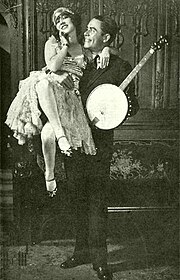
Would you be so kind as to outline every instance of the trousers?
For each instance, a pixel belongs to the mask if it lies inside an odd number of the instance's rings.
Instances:
[[[100,146],[97,142],[97,154],[92,156],[80,152],[82,151],[73,151],[73,154],[71,158],[66,157],[65,162],[66,175],[68,180],[74,189],[74,194],[72,203],[75,205],[76,213],[76,240],[74,252],[74,255],[79,257],[90,254],[94,269],[95,267],[107,265],[107,246],[106,242],[107,234],[107,208],[108,182],[110,166],[110,161],[112,154],[111,145],[108,145],[113,141],[101,142]],[[110,138],[112,139],[112,134]]]

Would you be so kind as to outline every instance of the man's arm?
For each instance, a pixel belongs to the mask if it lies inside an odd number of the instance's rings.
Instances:
[[[57,81],[66,89],[68,90],[72,90],[74,87],[74,83],[72,78],[71,75],[66,72],[60,71],[56,71],[55,73],[51,73],[52,78],[54,76]]]

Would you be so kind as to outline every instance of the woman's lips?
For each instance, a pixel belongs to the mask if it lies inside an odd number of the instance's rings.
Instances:
[[[62,25],[61,28],[61,30],[63,30],[67,28],[69,26],[67,25]]]

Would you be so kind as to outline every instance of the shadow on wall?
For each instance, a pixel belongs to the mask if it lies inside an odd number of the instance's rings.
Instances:
[[[6,156],[7,148],[7,142],[8,135],[10,131],[6,125],[4,123],[6,116],[7,111],[11,101],[11,81],[10,83],[11,71],[10,50],[10,39],[9,30],[5,20],[1,14],[0,15],[0,74],[0,89],[1,95],[0,93],[1,109],[1,140],[0,138],[2,153],[2,163],[1,161],[2,168],[6,168],[5,160]]]
[[[0,16],[0,47],[6,51],[8,53],[10,53],[10,41],[9,30],[7,25],[5,21],[1,15]]]

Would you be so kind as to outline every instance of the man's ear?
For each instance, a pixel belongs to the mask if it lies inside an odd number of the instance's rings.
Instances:
[[[103,37],[103,43],[107,43],[110,39],[111,35],[110,37],[110,34],[106,33],[108,34],[104,34]]]

